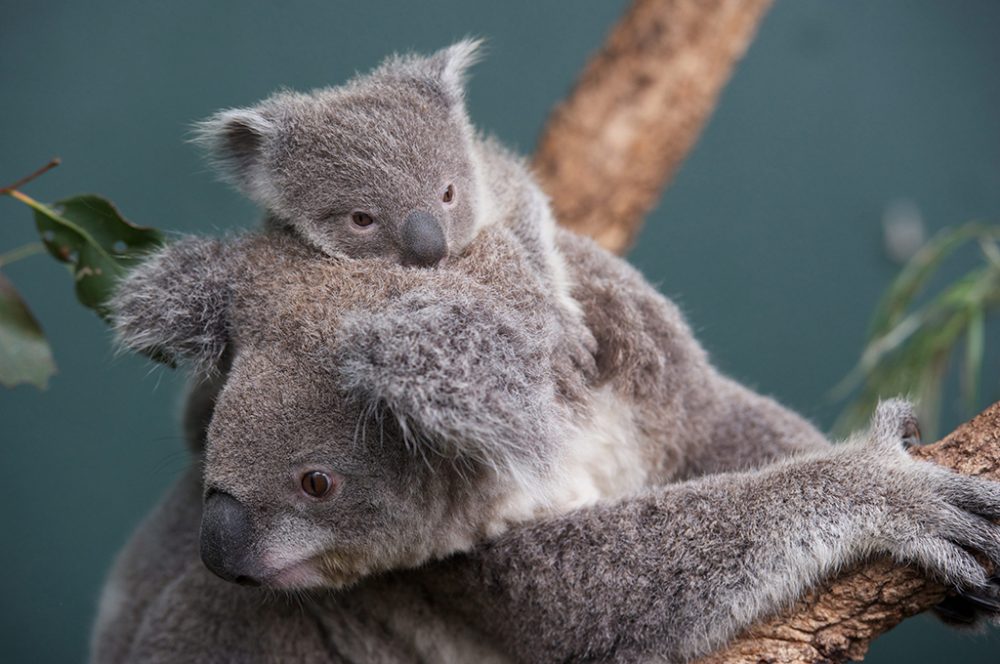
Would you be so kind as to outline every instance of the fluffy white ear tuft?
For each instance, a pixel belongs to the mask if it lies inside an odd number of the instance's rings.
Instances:
[[[463,97],[469,69],[482,58],[484,40],[480,38],[466,38],[440,51],[431,58],[439,64],[439,80],[449,96],[459,102]]]
[[[186,238],[158,250],[130,271],[118,285],[110,304],[114,330],[120,346],[168,362],[189,361],[200,371],[210,370],[221,359],[228,343],[227,312],[230,299],[230,281],[232,277],[224,244],[217,240]]]
[[[517,314],[494,306],[487,300],[459,293],[409,293],[378,312],[367,310],[348,313],[338,333],[334,361],[344,389],[370,407],[384,407],[398,420],[410,447],[428,446],[444,457],[481,462],[500,471],[519,475],[537,475],[545,471],[555,449],[557,433],[555,388],[540,345],[522,326]]]
[[[225,109],[196,124],[193,142],[204,148],[224,179],[230,182],[256,202],[266,206],[273,196],[273,188],[267,175],[265,157],[267,146],[277,133],[277,125],[262,112],[255,108]]]
[[[427,56],[413,54],[392,56],[384,61],[380,67],[373,72],[373,76],[389,79],[415,81],[431,86],[440,92],[442,100],[449,105],[461,105],[464,98],[465,85],[469,68],[482,57],[484,40],[468,38]],[[364,76],[356,80],[365,80]]]

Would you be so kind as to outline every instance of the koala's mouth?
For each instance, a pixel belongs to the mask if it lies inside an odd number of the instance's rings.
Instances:
[[[371,570],[366,557],[353,555],[343,552],[334,553],[328,551],[312,555],[292,563],[282,565],[262,579],[262,585],[273,589],[288,590],[302,590],[322,588],[339,588],[352,584]]]
[[[268,575],[263,581],[263,585],[271,588],[287,590],[301,590],[331,585],[329,581],[321,571],[321,556],[313,556],[288,565]]]

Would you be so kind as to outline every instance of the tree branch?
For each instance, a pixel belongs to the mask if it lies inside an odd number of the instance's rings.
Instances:
[[[815,590],[784,614],[758,624],[722,651],[699,660],[699,664],[816,663],[837,663],[862,659],[872,640],[907,618],[930,608],[945,597],[945,588],[926,579],[913,569],[896,567],[890,561],[880,560],[837,577]],[[912,450],[915,456],[938,463],[962,473],[1000,479],[1000,401],[939,442]]]
[[[645,216],[660,196],[661,191],[694,144],[734,66],[748,46],[770,0],[635,0],[609,35],[605,43],[587,65],[568,98],[552,112],[534,157],[534,170],[550,196],[559,222],[574,231],[593,237],[604,247],[621,255],[631,246]]]

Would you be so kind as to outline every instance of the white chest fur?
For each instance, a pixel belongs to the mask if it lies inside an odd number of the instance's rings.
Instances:
[[[563,513],[605,500],[613,500],[638,492],[647,482],[647,469],[641,449],[641,441],[632,410],[626,402],[608,386],[594,393],[590,416],[577,424],[572,424],[553,472],[536,486],[519,488],[507,496],[486,528],[485,534],[490,537],[498,535],[514,524]]]

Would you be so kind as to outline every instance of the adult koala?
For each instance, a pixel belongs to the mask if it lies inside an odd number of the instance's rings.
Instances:
[[[502,229],[489,229],[445,271],[406,268],[379,260],[332,260],[280,230],[231,242],[188,240],[163,250],[124,282],[115,304],[121,339],[136,350],[227,367],[208,430],[202,481],[189,472],[131,541],[108,582],[96,631],[95,661],[275,661],[390,662],[429,661],[628,661],[656,657],[681,662],[720,645],[750,623],[784,606],[821,577],[870,555],[885,554],[919,566],[977,600],[997,598],[982,566],[963,547],[975,548],[1000,563],[1000,529],[986,519],[1000,516],[1000,485],[913,460],[902,449],[916,429],[909,408],[896,401],[882,406],[868,435],[834,449],[798,417],[715,372],[675,308],[626,265],[580,237],[558,235],[589,327],[599,343],[595,367],[589,372],[561,356],[548,291],[523,260],[516,238]],[[265,593],[251,584],[297,592]]]

